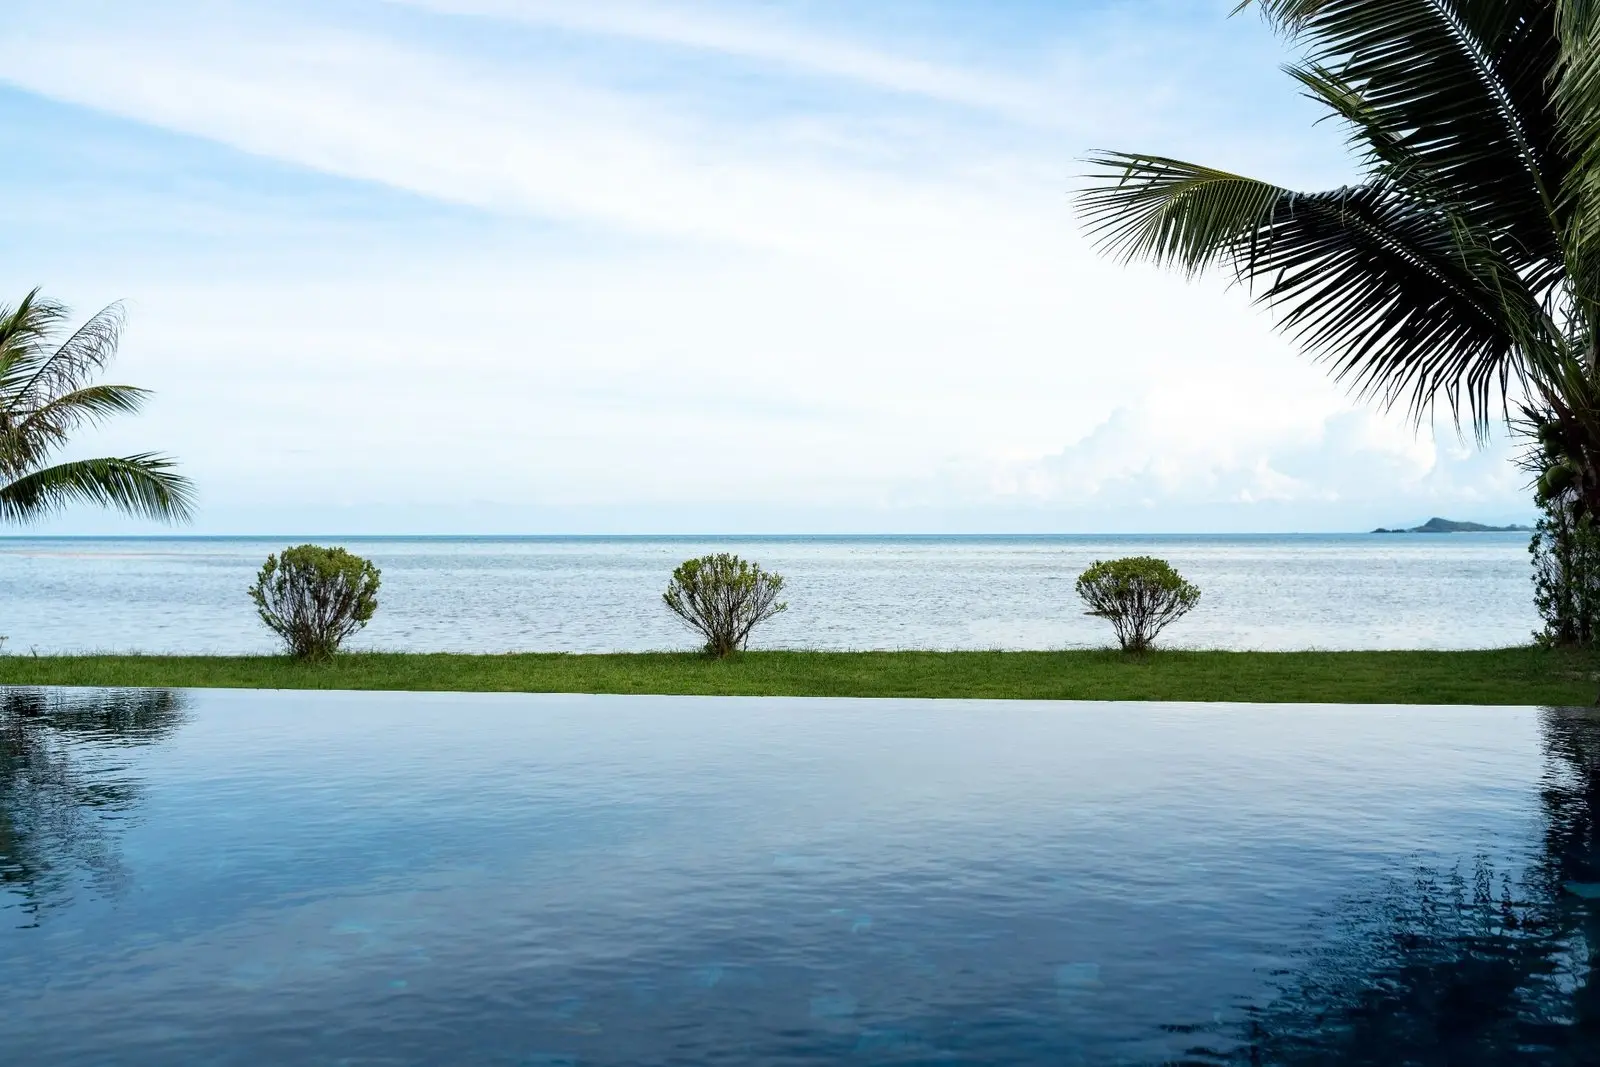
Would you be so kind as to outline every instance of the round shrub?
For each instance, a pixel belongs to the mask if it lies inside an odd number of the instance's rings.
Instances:
[[[1148,650],[1161,630],[1193,609],[1200,599],[1200,590],[1185,580],[1166,561],[1150,557],[1132,557],[1105,562],[1097,561],[1077,578],[1076,591],[1090,609],[1085,613],[1111,621],[1121,648],[1126,652],[1142,653]]]
[[[262,622],[283,640],[289,654],[304,660],[327,659],[337,652],[342,642],[367,624],[376,612],[380,572],[370,561],[342,549],[307,544],[287,549],[280,555],[269,556],[255,583],[248,591]]]
[[[689,560],[677,567],[663,597],[666,606],[705,641],[705,653],[721,659],[745,648],[752,630],[786,609],[787,605],[778,601],[784,579],[732,554],[723,553]]]

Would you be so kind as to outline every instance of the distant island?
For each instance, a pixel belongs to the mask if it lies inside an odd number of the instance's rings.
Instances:
[[[1469,522],[1456,521],[1435,517],[1420,526],[1407,529],[1398,529],[1378,528],[1372,532],[1379,534],[1422,533],[1426,534],[1449,533],[1499,532],[1531,532],[1531,527],[1518,525],[1504,526],[1492,526]]]

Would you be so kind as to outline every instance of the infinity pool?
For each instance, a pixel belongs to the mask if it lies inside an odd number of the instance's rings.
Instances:
[[[300,693],[9,690],[0,697],[0,1057],[15,1064],[628,1064],[1583,1064],[1600,1062],[1600,715],[1530,709],[1071,704]]]

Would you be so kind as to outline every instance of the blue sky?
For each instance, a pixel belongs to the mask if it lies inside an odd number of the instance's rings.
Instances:
[[[1338,530],[1447,516],[1499,521],[1528,517],[1527,492],[1503,442],[1486,451],[1355,403],[1287,345],[1239,292],[1102,261],[1081,236],[1070,198],[1084,152],[1105,147],[1162,151],[1310,188],[1351,178],[1337,128],[1322,124],[1277,68],[1290,56],[1255,16],[1226,17],[1233,0],[771,2],[694,0],[10,0],[0,30],[1,298],[10,303],[35,285],[85,311],[123,298],[131,324],[114,376],[159,390],[148,412],[84,439],[81,451],[165,449],[179,456],[202,490],[201,532],[452,532]],[[124,521],[77,511],[43,527],[53,533],[140,529]]]

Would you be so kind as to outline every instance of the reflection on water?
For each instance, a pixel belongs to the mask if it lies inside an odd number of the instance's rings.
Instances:
[[[0,926],[0,1045],[27,1062],[646,1064],[1255,1064],[1580,1065],[1600,1063],[1600,714],[1584,711],[1288,708],[313,694],[9,692],[0,699],[0,861],[5,877]]]
[[[101,891],[114,887],[122,873],[115,842],[115,821],[134,806],[140,789],[135,781],[108,772],[118,748],[153,743],[171,734],[183,720],[183,704],[178,694],[164,690],[73,691],[14,688],[0,690],[0,890],[20,896],[24,916],[36,922],[42,910],[70,899],[72,883],[81,878]]]
[[[1541,784],[1542,845],[1527,870],[1517,875],[1500,872],[1484,857],[1465,857],[1454,870],[1418,869],[1409,883],[1389,882],[1344,903],[1320,936],[1298,953],[1301,964],[1283,978],[1279,997],[1249,1011],[1240,1049],[1221,1062],[1288,1064],[1514,1064],[1571,1065],[1600,1063],[1600,838],[1600,719],[1594,711],[1550,710],[1542,714],[1541,730],[1546,764]],[[1197,1047],[1194,1062],[1219,1062]]]

